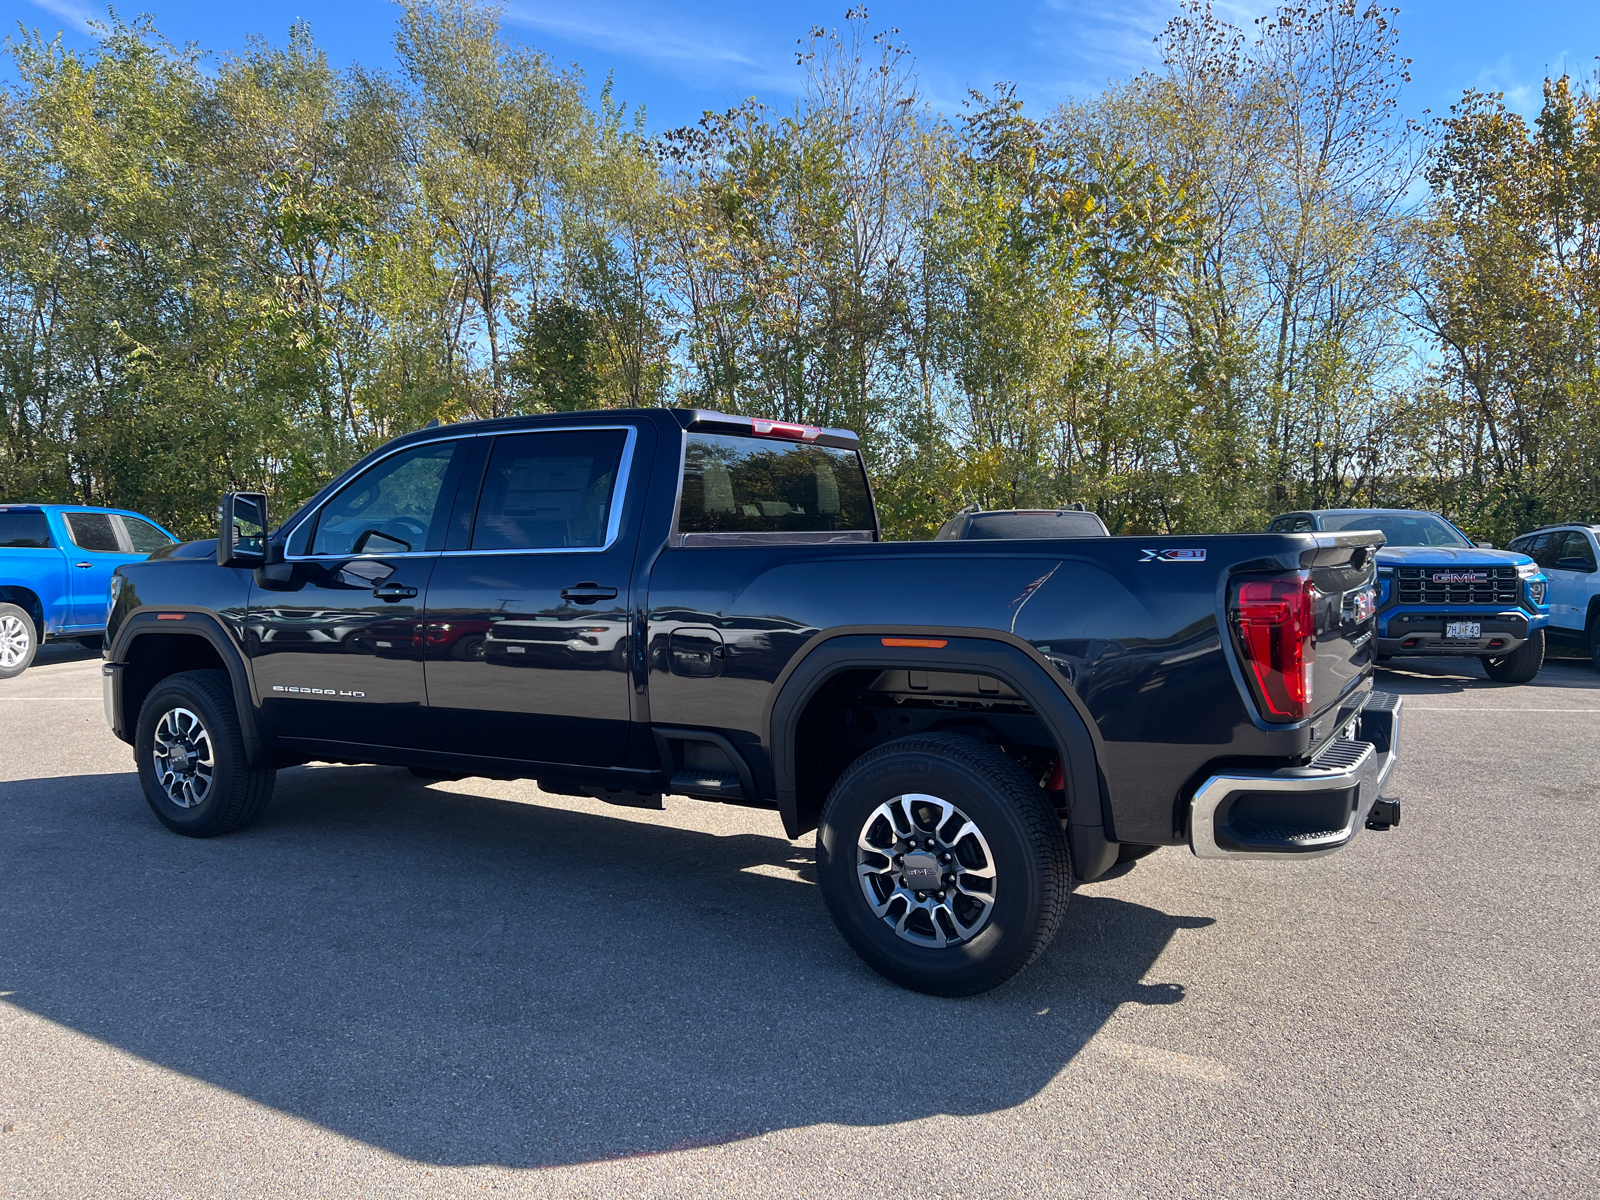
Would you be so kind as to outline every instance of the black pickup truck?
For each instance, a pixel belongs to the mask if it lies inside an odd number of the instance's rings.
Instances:
[[[1396,761],[1400,702],[1371,688],[1376,533],[1320,533],[883,542],[856,436],[842,431],[693,410],[627,410],[515,418],[424,429],[374,451],[270,532],[262,494],[225,496],[220,539],[171,547],[115,575],[103,672],[107,720],[133,748],[143,790],[157,818],[182,835],[213,836],[245,826],[269,798],[276,770],[311,760],[402,765],[423,776],[533,778],[544,790],[652,807],[667,793],[776,809],[790,837],[817,829],[818,883],[840,931],[872,967],[905,986],[948,996],[985,991],[1024,967],[1055,935],[1071,888],[1157,847],[1187,844],[1201,858],[1315,858],[1398,820],[1398,804],[1378,795]]]

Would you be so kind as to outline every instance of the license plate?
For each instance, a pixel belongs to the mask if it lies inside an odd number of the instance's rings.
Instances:
[[[1481,622],[1458,621],[1454,622],[1447,622],[1445,626],[1445,639],[1477,640],[1481,638]]]

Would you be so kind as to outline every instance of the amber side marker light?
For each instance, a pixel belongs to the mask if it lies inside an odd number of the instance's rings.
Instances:
[[[946,647],[948,643],[947,639],[921,638],[905,638],[885,637],[880,639],[882,645],[886,647],[904,647],[941,649]]]

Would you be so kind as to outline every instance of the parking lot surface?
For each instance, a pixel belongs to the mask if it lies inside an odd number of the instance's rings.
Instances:
[[[1022,977],[986,996],[952,1002],[900,991],[864,968],[833,931],[811,879],[811,843],[787,841],[775,814],[671,798],[660,814],[544,794],[531,784],[475,780],[427,785],[398,769],[315,765],[283,772],[265,819],[242,834],[203,842],[168,834],[145,808],[127,749],[104,728],[96,656],[47,646],[36,668],[0,685],[0,1197],[816,1196],[821,1197],[1375,1196],[1388,1197],[1600,1196],[1600,676],[1580,661],[1553,661],[1532,685],[1508,688],[1440,664],[1380,672],[1379,686],[1407,696],[1402,762],[1390,790],[1404,801],[1403,825],[1315,863],[1204,862],[1171,848],[1076,893],[1055,946]]]

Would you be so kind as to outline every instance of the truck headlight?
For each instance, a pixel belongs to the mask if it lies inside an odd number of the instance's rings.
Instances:
[[[1523,579],[1529,579],[1542,578],[1542,570],[1536,563],[1530,562],[1517,565],[1518,576]]]
[[[1545,604],[1547,581],[1542,577],[1535,580],[1530,581],[1528,585],[1528,592],[1530,600],[1533,604],[1541,606]]]

